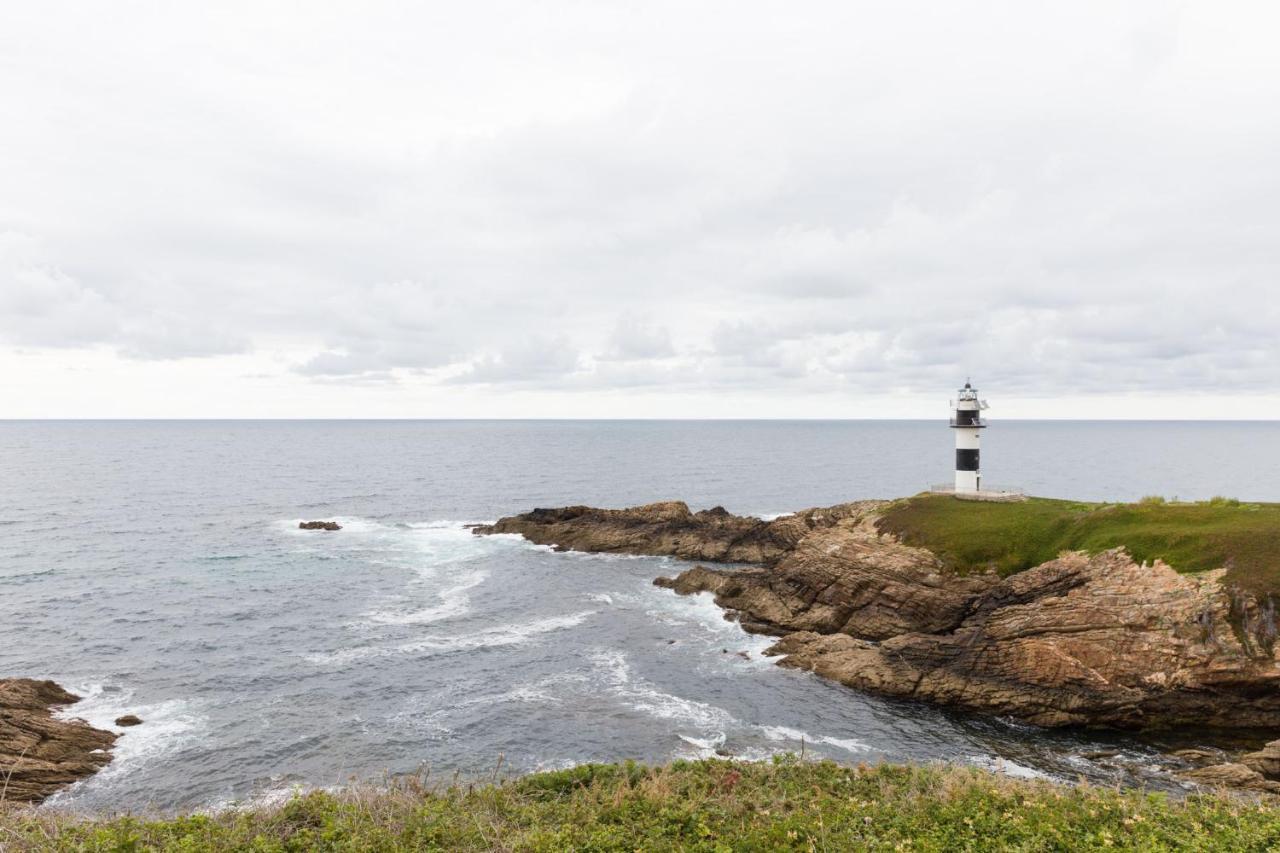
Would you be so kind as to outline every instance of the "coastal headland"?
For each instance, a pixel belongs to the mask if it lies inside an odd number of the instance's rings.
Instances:
[[[509,533],[560,549],[655,555],[734,566],[695,566],[655,583],[685,595],[705,591],[748,631],[779,636],[770,652],[784,666],[805,669],[859,690],[1006,717],[1042,726],[1095,726],[1134,730],[1202,727],[1280,731],[1280,665],[1276,645],[1275,596],[1280,589],[1280,506],[1221,500],[1183,505],[1151,499],[1135,504],[1092,504],[1034,498],[1020,503],[973,503],[942,495],[920,495],[895,501],[863,501],[801,511],[769,521],[732,515],[721,508],[694,512],[678,500],[619,510],[573,507],[537,510],[474,529],[479,535]],[[1241,766],[1240,783],[1262,790],[1280,790],[1280,774],[1259,758]]]

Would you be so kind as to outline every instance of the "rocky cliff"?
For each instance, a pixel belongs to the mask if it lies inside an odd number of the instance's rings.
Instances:
[[[80,720],[61,720],[53,716],[53,709],[77,702],[79,697],[64,690],[53,682],[27,679],[0,679],[0,802],[39,802],[59,789],[94,773],[111,760],[110,750],[118,736],[110,732],[94,728]]]
[[[693,513],[684,502],[670,501],[617,510],[577,506],[553,509],[540,509],[474,528],[475,534],[518,534],[535,543],[553,546],[558,550],[674,556],[682,559],[721,562],[771,564],[793,549],[808,533],[861,513],[863,504],[848,504],[822,509],[810,509],[769,522],[732,515],[720,507]]]
[[[1098,725],[1133,728],[1190,725],[1280,727],[1280,665],[1264,620],[1248,618],[1259,604],[1224,587],[1221,571],[1183,576],[1161,562],[1138,564],[1121,548],[1095,554],[1069,553],[1009,577],[953,573],[929,550],[907,546],[875,526],[882,503],[872,501],[806,511],[769,522],[732,516],[719,509],[694,514],[682,503],[657,504],[628,510],[600,510],[583,507],[538,511],[502,521],[477,533],[510,532],[561,548],[675,556],[693,560],[760,563],[747,569],[694,567],[674,578],[654,581],[684,594],[707,590],[749,630],[782,637],[772,650],[782,665],[806,669],[858,689],[1012,717],[1045,726]]]

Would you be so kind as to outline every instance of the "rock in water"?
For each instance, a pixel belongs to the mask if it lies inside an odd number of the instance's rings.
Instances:
[[[305,521],[299,523],[299,529],[310,530],[337,531],[341,529],[341,525],[334,521]]]
[[[19,678],[0,680],[0,787],[3,791],[3,800],[10,802],[39,802],[63,787],[93,774],[111,760],[110,750],[118,736],[114,733],[94,728],[79,720],[59,720],[52,715],[54,709],[80,700],[53,682]]]
[[[135,715],[129,714],[117,718],[114,722],[115,725],[121,727],[131,727],[143,724],[143,720]]]

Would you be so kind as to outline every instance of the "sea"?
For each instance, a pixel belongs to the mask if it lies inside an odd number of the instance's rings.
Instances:
[[[512,536],[476,537],[465,526],[536,508],[577,504],[618,507],[670,499],[767,518],[812,506],[913,494],[952,477],[953,443],[946,421],[533,421],[0,421],[0,676],[51,678],[84,698],[63,713],[109,729],[120,714],[137,714],[145,723],[121,732],[110,766],[52,798],[44,807],[96,812],[231,808],[285,798],[295,791],[418,777],[431,783],[496,778],[599,761],[661,762],[720,754],[751,762],[787,753],[851,763],[945,761],[991,768],[1018,776],[1168,788],[1160,754],[1170,743],[1115,733],[1055,731],[869,695],[778,665],[762,654],[771,642],[726,620],[707,595],[681,597],[650,582],[685,567],[673,559],[554,552]],[[1280,501],[1280,422],[994,422],[983,436],[983,479],[1047,496],[1116,502],[1154,494],[1190,501],[1220,495],[1258,501]],[[300,520],[340,521],[339,533],[300,531]]]

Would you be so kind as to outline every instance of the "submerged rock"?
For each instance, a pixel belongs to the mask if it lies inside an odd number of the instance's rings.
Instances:
[[[312,530],[335,531],[342,529],[340,524],[334,521],[305,521],[299,523],[299,529],[306,530]]]
[[[129,714],[115,719],[114,724],[120,727],[131,727],[143,724],[143,720],[135,715]]]
[[[61,720],[53,716],[53,709],[77,702],[79,698],[50,681],[17,678],[0,680],[0,786],[4,791],[3,800],[11,802],[39,802],[64,787],[91,775],[111,761],[110,751],[117,737],[114,733],[94,728],[80,720]]]

